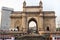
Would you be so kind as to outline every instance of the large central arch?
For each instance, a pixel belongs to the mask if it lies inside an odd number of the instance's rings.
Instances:
[[[29,27],[29,23],[32,21],[34,21],[36,24],[36,28],[35,33],[38,33],[38,27],[37,20],[35,18],[31,18],[28,22],[28,33],[30,33],[32,29],[30,31]]]

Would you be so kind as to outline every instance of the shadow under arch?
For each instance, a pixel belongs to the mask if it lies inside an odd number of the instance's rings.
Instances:
[[[30,20],[29,18],[28,25],[28,33],[30,33],[29,30],[29,24],[32,20],[33,21],[36,23],[36,33],[38,33],[38,27],[37,20],[35,18],[31,18]]]

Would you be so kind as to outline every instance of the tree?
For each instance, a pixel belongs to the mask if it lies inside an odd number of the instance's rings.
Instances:
[[[60,28],[56,28],[56,31],[60,31]]]

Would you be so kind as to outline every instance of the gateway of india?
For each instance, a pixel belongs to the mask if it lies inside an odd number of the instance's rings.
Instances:
[[[25,32],[29,33],[29,24],[32,20],[33,21],[36,23],[36,33],[39,33],[41,31],[46,31],[55,32],[56,31],[56,27],[55,18],[56,18],[55,13],[54,11],[43,11],[42,1],[40,1],[39,6],[26,6],[26,2],[24,0],[23,5],[23,11],[21,12],[17,11],[13,11],[11,14],[10,19],[11,17],[11,23],[10,27],[13,28],[17,28],[19,32],[20,31],[23,30],[23,32],[27,33]]]
[[[35,38],[38,36],[42,37],[42,39],[46,36],[46,37],[49,37],[50,38],[50,37],[53,37],[60,34],[59,32],[56,32],[56,21],[55,20],[56,19],[55,12],[54,11],[43,11],[43,4],[42,1],[39,2],[39,6],[26,6],[26,2],[25,1],[23,2],[23,11],[20,12],[20,11],[14,11],[10,9],[7,9],[7,8],[2,8],[2,10],[11,11],[7,13],[8,12],[2,11],[3,14],[5,12],[7,14],[10,13],[9,19],[10,19],[10,23],[7,24],[6,25],[10,24],[10,28],[14,28],[14,30],[13,29],[10,29],[10,31],[6,32],[6,34],[9,34],[9,35],[14,35],[14,36],[16,35],[16,36],[20,36],[21,37],[21,35],[23,35],[23,37],[25,37],[25,39],[23,38],[21,40],[24,39],[25,40],[26,39],[26,40],[28,40],[29,37],[32,37],[30,38],[31,39],[33,40],[34,36]],[[33,27],[31,28],[31,27],[29,27],[29,24],[31,21],[34,21],[36,23],[36,27]],[[40,40],[39,37],[38,37],[38,40]],[[5,16],[5,17],[8,17],[8,16]],[[2,18],[2,21],[3,21],[3,18]],[[2,22],[2,24],[5,24]],[[43,35],[45,36],[43,37]],[[2,26],[3,27],[3,25]],[[25,37],[25,36],[27,36]],[[28,37],[26,38],[26,37]],[[7,18],[6,18],[7,19]],[[36,36],[36,37],[35,36]],[[47,40],[48,40],[48,39]]]

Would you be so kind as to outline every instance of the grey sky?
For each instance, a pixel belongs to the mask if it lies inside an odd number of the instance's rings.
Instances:
[[[46,11],[46,10],[51,11],[52,10],[53,12],[54,10],[58,19],[60,15],[60,0],[42,0],[43,2],[43,10]],[[1,10],[1,9],[3,6],[13,8],[15,12],[16,11],[22,11],[23,2],[24,0],[0,0],[0,12]],[[26,1],[28,6],[33,6],[31,5],[35,6],[33,5],[39,5],[39,1],[41,0],[25,0]]]

